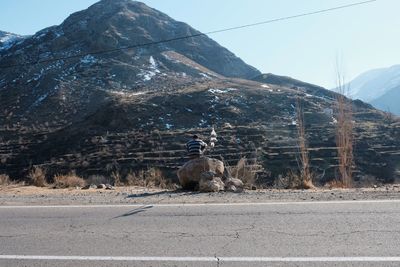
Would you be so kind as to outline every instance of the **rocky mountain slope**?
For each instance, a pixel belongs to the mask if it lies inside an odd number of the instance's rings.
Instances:
[[[394,65],[394,66],[387,68],[376,69],[368,71],[360,75],[348,84],[350,91],[350,96],[354,99],[359,99],[367,102],[382,110],[392,112],[400,116],[400,110],[396,102],[392,98],[399,94],[400,80],[400,65]]]
[[[0,51],[8,49],[16,43],[22,40],[27,37],[7,32],[1,31],[0,32]]]
[[[191,134],[197,133],[207,140],[212,127],[218,132],[218,143],[207,154],[224,160],[229,165],[235,165],[240,158],[246,157],[262,183],[270,185],[291,169],[297,170],[298,141],[296,127],[296,102],[299,97],[304,104],[307,132],[309,136],[313,170],[316,174],[316,183],[324,183],[335,178],[337,160],[334,135],[335,121],[333,110],[335,103],[335,93],[320,87],[280,76],[264,75],[206,36],[202,36],[120,50],[118,48],[170,39],[198,33],[193,28],[141,3],[128,0],[102,0],[86,10],[73,14],[60,25],[45,29],[0,52],[0,174],[5,172],[18,179],[24,178],[33,166],[39,166],[47,170],[49,176],[74,170],[85,177],[92,175],[108,176],[118,171],[123,179],[130,172],[139,173],[150,168],[160,168],[170,179],[176,179],[176,169],[186,161],[184,145]],[[356,153],[356,178],[361,181],[367,174],[383,181],[393,181],[399,166],[399,121],[388,120],[385,114],[360,101],[352,101],[357,132]]]

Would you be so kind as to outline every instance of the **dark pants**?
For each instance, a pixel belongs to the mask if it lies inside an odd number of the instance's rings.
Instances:
[[[189,155],[188,157],[191,159],[201,158],[199,157],[203,156],[199,154],[197,155]]]

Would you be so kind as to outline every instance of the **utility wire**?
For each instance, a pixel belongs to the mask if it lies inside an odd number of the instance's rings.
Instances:
[[[89,52],[68,56],[28,62],[20,64],[16,64],[10,65],[0,66],[0,69],[12,68],[13,67],[32,65],[51,62],[62,60],[66,60],[85,56],[90,55],[104,54],[119,51],[137,48],[155,45],[191,38],[210,35],[213,34],[230,31],[262,25],[271,23],[303,17],[313,15],[319,14],[352,7],[367,4],[378,1],[379,0],[368,0],[366,1],[358,2],[354,3],[315,11],[289,16],[273,19],[255,23],[222,29],[203,33],[199,33],[168,39],[139,44],[120,47],[112,49],[105,50],[101,50]]]

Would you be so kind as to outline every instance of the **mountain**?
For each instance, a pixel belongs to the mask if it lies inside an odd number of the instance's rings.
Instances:
[[[284,87],[288,87],[293,89],[302,88],[306,90],[310,94],[317,96],[325,97],[329,98],[334,99],[336,94],[322,87],[312,84],[301,81],[287,76],[283,76],[270,73],[262,74],[253,78],[252,80],[257,81],[262,83],[271,84]]]
[[[371,101],[371,104],[379,109],[390,112],[397,115],[400,115],[400,108],[399,104],[400,94],[400,82],[398,86],[391,89],[381,96]]]
[[[0,32],[0,51],[3,50],[9,49],[11,46],[25,38],[24,36],[19,35],[7,32],[1,31]]]
[[[178,22],[164,14],[141,3],[128,0],[102,0],[85,10],[72,14],[62,24],[44,29],[0,51],[0,173],[6,172],[16,179],[23,179],[34,165],[47,169],[48,176],[73,170],[85,177],[96,175],[108,176],[118,171],[123,179],[129,172],[141,173],[149,168],[160,168],[170,179],[176,179],[176,169],[186,161],[184,144],[191,135],[196,133],[206,140],[213,127],[219,136],[216,147],[206,153],[211,156],[221,158],[231,166],[244,157],[254,164],[260,182],[271,185],[292,169],[297,170],[298,142],[296,124],[296,103],[300,98],[304,106],[306,126],[310,144],[311,165],[317,176],[317,182],[322,184],[334,178],[337,163],[335,144],[335,120],[333,111],[337,94],[320,87],[286,77],[261,73],[206,36],[183,38],[181,37],[200,33],[183,22]],[[367,175],[375,176],[379,181],[392,182],[397,170],[398,155],[390,148],[400,146],[400,121],[386,121],[384,113],[360,101],[348,101],[352,106],[357,127],[356,174],[360,182]]]
[[[394,66],[387,68],[376,69],[368,71],[362,74],[357,77],[347,85],[350,89],[350,96],[355,99],[359,99],[368,102],[372,104],[376,107],[381,109],[385,111],[390,111],[398,115],[400,115],[397,103],[389,98],[399,94],[395,92],[397,87],[397,91],[400,85],[400,65],[394,65]]]
[[[82,54],[111,49],[118,47],[132,46],[179,38],[189,35],[196,35],[201,33],[184,23],[176,21],[164,14],[141,3],[128,0],[103,0],[83,11],[75,13],[65,20],[61,25],[48,28],[37,33],[23,43],[8,51],[12,56],[3,55],[3,61],[4,65],[17,63],[21,60],[36,60],[69,56],[76,54]],[[246,64],[232,53],[204,35],[199,37],[167,42],[157,45],[142,46],[134,51],[128,49],[119,54],[118,60],[128,64],[146,54],[156,55],[162,61],[167,61],[161,52],[172,50],[187,58],[196,62],[217,73],[230,77],[250,78],[260,74],[258,70]],[[18,57],[14,54],[19,50]],[[39,51],[33,50],[38,47]]]
[[[74,119],[76,113],[84,116],[89,114],[104,95],[104,91],[118,93],[127,90],[131,92],[163,88],[168,90],[170,82],[179,83],[184,80],[188,81],[192,78],[208,78],[220,75],[231,77],[248,78],[258,75],[259,71],[245,63],[233,54],[206,36],[141,46],[136,49],[121,50],[117,48],[151,43],[201,33],[186,24],[176,21],[164,14],[141,3],[128,0],[103,0],[85,10],[71,15],[60,25],[47,28],[0,52],[0,68],[30,62],[51,61],[40,64],[30,64],[4,69],[0,74],[0,91],[7,95],[5,106],[18,100],[18,105],[6,109],[16,115],[28,113],[34,114],[34,118],[47,118],[47,106],[60,105],[57,116]],[[112,50],[108,53],[96,53],[105,50]],[[13,92],[12,96],[6,92],[11,88]],[[68,58],[52,61],[55,58]],[[75,90],[80,94],[70,93]]]

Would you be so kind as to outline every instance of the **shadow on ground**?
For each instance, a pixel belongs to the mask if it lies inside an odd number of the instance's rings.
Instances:
[[[149,209],[153,208],[153,205],[148,205],[140,207],[139,207],[128,212],[118,216],[117,216],[112,219],[116,219],[124,217],[132,216],[136,214],[144,212]]]
[[[148,192],[133,194],[128,195],[127,198],[139,198],[155,196],[169,195],[172,196],[170,197],[180,195],[178,196],[191,195],[196,195],[201,194],[200,192],[192,191],[187,191],[180,189],[179,190],[169,191],[152,192]]]

